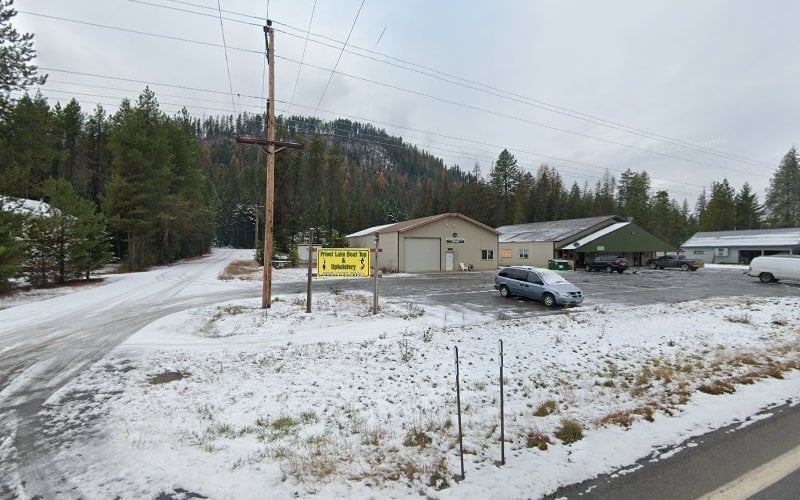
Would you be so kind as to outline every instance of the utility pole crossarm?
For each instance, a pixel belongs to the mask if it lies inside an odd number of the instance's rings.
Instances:
[[[265,139],[258,138],[252,137],[248,137],[236,136],[236,143],[255,144],[265,146],[271,145],[276,146],[282,149],[288,148],[295,149],[303,149],[305,144],[297,143],[293,143],[281,141],[269,141]]]

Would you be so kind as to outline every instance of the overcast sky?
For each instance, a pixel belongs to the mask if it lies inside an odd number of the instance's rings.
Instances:
[[[575,181],[593,186],[606,170],[616,177],[626,169],[649,172],[655,189],[666,189],[672,197],[693,207],[700,190],[726,177],[736,190],[749,181],[761,200],[779,160],[800,138],[800,67],[796,24],[800,16],[800,2],[789,0],[763,2],[735,1],[468,1],[362,0],[229,0],[220,0],[228,65],[216,0],[15,0],[17,29],[34,33],[39,65],[50,77],[42,92],[53,102],[76,97],[88,113],[100,102],[112,113],[122,97],[136,98],[147,82],[170,115],[184,106],[195,116],[260,111],[265,93],[263,20],[268,14],[275,29],[277,112],[317,116],[327,120],[342,117],[372,123],[468,171],[478,163],[485,176],[503,147],[510,149],[523,169],[534,172],[543,162],[555,166],[569,186]],[[341,54],[335,75],[330,73]]]

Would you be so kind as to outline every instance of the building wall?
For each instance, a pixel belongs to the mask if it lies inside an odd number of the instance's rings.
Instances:
[[[547,267],[549,260],[554,258],[554,242],[507,242],[498,244],[498,261],[500,266],[522,265],[540,267]],[[527,250],[528,258],[523,258],[524,250]]]
[[[475,270],[493,270],[498,268],[497,251],[497,234],[484,228],[457,217],[448,217],[401,233],[397,243],[399,268],[403,272],[404,254],[404,238],[440,238],[440,254],[441,270],[445,271],[446,254],[451,251],[454,256],[454,271],[460,271],[459,262],[471,267]],[[482,249],[491,253],[491,258],[482,259]]]
[[[378,257],[378,268],[390,272],[398,272],[398,233],[393,233],[384,233],[380,234],[379,247],[382,251]],[[374,249],[374,234],[357,237],[348,238],[351,248],[365,248]],[[371,254],[372,263],[374,262],[375,254]]]
[[[758,247],[751,246],[742,248],[732,247],[683,247],[683,253],[688,257],[702,259],[707,263],[711,263],[748,264],[755,256],[780,254],[785,253],[800,254],[800,248],[796,248],[789,246],[770,246]]]

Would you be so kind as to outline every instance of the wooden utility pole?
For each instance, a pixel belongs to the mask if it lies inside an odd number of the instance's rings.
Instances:
[[[303,144],[280,142],[275,142],[274,75],[274,31],[271,27],[271,20],[267,20],[267,24],[264,29],[269,70],[266,128],[266,140],[262,139],[242,137],[237,137],[236,142],[241,143],[255,144],[266,146],[266,161],[267,165],[265,194],[265,209],[263,263],[264,261],[262,292],[262,310],[271,307],[273,239],[274,197],[274,170],[275,154],[287,148],[303,149]],[[281,146],[277,150],[275,146]]]
[[[267,35],[267,54],[269,70],[267,112],[267,158],[265,215],[264,248],[264,260],[262,292],[262,310],[271,307],[271,290],[273,243],[274,189],[275,121],[274,78],[275,74],[274,67],[274,31],[271,27],[271,20],[267,20],[267,24],[264,28],[265,35]]]

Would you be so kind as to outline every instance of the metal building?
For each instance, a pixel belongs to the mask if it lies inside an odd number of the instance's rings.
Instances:
[[[800,228],[742,230],[707,232],[698,232],[682,245],[682,249],[687,256],[701,259],[709,263],[722,263],[749,264],[754,257],[763,255],[786,254],[800,254]]]
[[[474,270],[492,270],[498,267],[496,256],[498,232],[490,227],[459,213],[445,213],[386,225],[371,227],[346,236],[352,248],[374,248],[375,233],[379,234],[379,246],[382,250],[379,255],[379,268],[392,272],[424,272]]]
[[[597,217],[533,223],[498,227],[499,237],[498,253],[500,266],[517,265],[526,265],[546,267],[550,259],[565,259],[572,268],[579,267],[596,255],[616,255],[626,257],[630,266],[637,266],[657,252],[676,251],[674,246],[654,236],[630,220],[617,216],[602,216]]]

